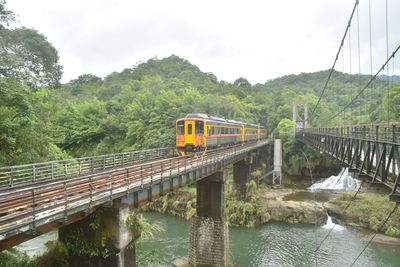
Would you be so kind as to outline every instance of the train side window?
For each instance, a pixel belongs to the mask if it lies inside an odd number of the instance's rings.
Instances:
[[[192,124],[188,124],[188,133],[186,134],[191,135],[192,133]]]
[[[177,124],[177,134],[180,135],[184,135],[184,121],[178,121]]]
[[[195,121],[195,130],[196,134],[204,134],[204,122],[202,121]]]

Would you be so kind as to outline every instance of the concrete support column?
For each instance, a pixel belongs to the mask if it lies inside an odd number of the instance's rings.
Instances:
[[[92,214],[83,220],[73,224],[63,227],[59,229],[59,239],[67,246],[70,256],[70,267],[84,266],[95,267],[111,266],[126,267],[132,267],[136,266],[135,246],[133,241],[140,236],[132,237],[132,226],[127,226],[127,220],[130,213],[129,205],[117,202],[110,207],[100,207]]]
[[[251,172],[251,166],[252,162],[251,157],[244,159],[234,164],[233,165],[233,185],[232,183],[233,188],[232,192],[235,197],[240,200],[245,200],[247,197],[247,190],[246,183],[250,182],[251,176],[250,178]]]
[[[193,217],[191,225],[189,248],[189,262],[194,266],[227,266],[229,261],[228,228],[224,218],[224,182],[226,178],[226,169],[213,174],[197,182],[197,214]]]

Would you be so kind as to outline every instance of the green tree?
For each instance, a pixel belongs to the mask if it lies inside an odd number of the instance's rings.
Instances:
[[[50,137],[49,128],[50,128],[45,119],[39,119],[36,114],[35,109],[32,103],[33,97],[28,88],[10,78],[0,78],[0,166],[11,165],[49,160],[59,159],[65,156],[57,146],[55,146]]]
[[[0,0],[0,31],[3,27],[4,28],[10,24],[10,23],[15,21],[15,14],[11,11],[6,8],[6,3],[8,3],[4,0]]]
[[[251,88],[252,85],[251,84],[246,78],[241,77],[239,78],[234,81],[234,85],[235,85],[246,88]]]
[[[62,67],[58,63],[59,58],[57,50],[47,41],[46,37],[35,30],[23,27],[15,29],[0,29],[0,77],[13,77],[19,81],[24,82],[34,88],[45,86],[54,87],[58,87],[62,74]]]
[[[385,113],[389,112],[389,120],[394,121],[399,121],[400,119],[400,86],[396,87],[392,88],[390,92],[388,92],[384,99],[383,104],[386,108],[384,108],[385,110],[381,113],[385,114],[383,116],[387,115]]]
[[[294,123],[292,120],[286,119],[282,119],[279,123],[277,127],[277,130],[279,135],[282,139],[287,140],[292,137],[293,137],[293,133],[295,125],[295,121]]]
[[[67,150],[75,156],[90,155],[96,147],[106,135],[104,126],[107,125],[107,112],[105,103],[95,99],[79,104],[70,104],[60,113],[55,122],[57,126],[56,133],[58,145],[62,148]]]

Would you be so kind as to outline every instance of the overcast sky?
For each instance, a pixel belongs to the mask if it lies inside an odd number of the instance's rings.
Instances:
[[[63,83],[82,74],[91,73],[100,77],[104,77],[112,72],[132,67],[138,62],[147,60],[156,56],[162,58],[174,54],[188,60],[205,72],[212,72],[221,80],[232,82],[239,77],[245,77],[252,83],[263,83],[270,79],[289,74],[295,74],[329,69],[332,65],[355,1],[351,0],[261,0],[257,1],[213,0],[194,1],[190,0],[111,0],[8,0],[7,7],[16,13],[21,25],[36,29],[46,36],[59,52],[60,61],[64,68]],[[386,57],[385,18],[385,0],[371,0],[372,10],[373,65],[374,73],[382,65]],[[362,73],[370,73],[368,19],[368,0],[360,0],[360,64]],[[348,39],[338,69],[358,74],[358,45],[357,24],[355,19],[351,32],[351,59]],[[400,0],[388,0],[389,10],[389,53],[400,44]],[[396,59],[395,70],[400,63]]]

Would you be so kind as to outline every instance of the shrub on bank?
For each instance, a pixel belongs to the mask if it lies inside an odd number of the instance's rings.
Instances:
[[[344,221],[353,223],[360,226],[365,227],[374,231],[378,231],[390,236],[400,237],[400,210],[395,211],[385,225],[381,225],[396,205],[395,202],[390,201],[388,195],[383,195],[368,193],[359,193],[353,201],[352,201],[354,193],[345,192],[340,194],[330,202],[337,205],[342,209],[340,216],[342,216]],[[343,211],[351,200],[352,202],[344,213]]]

